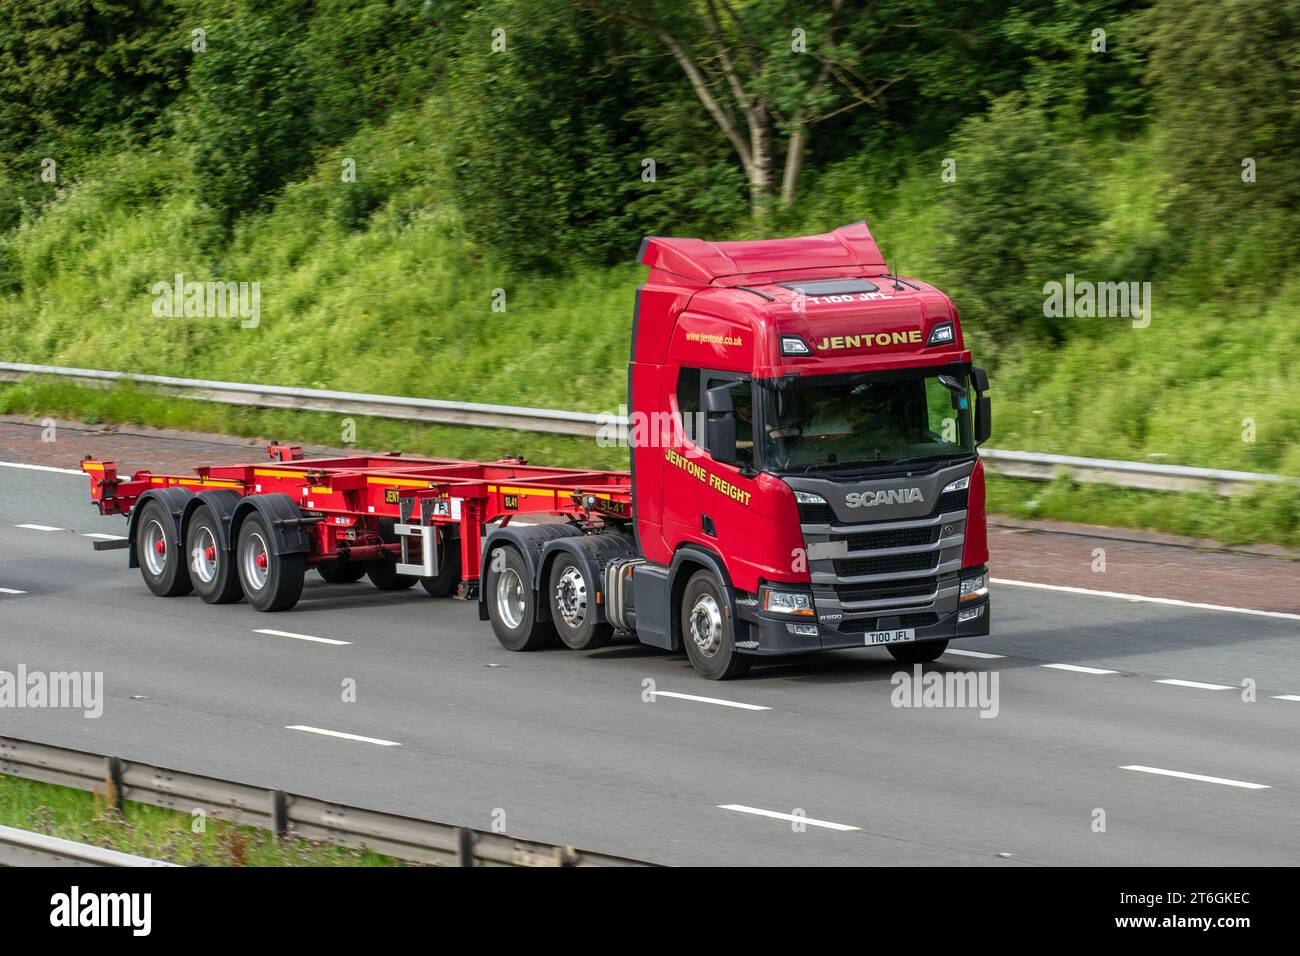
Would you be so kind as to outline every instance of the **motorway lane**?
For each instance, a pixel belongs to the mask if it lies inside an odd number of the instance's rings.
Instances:
[[[330,586],[312,575],[301,607],[277,616],[150,595],[121,552],[96,552],[77,534],[15,528],[21,522],[121,533],[121,519],[99,519],[85,502],[85,478],[0,469],[0,585],[30,592],[0,596],[0,670],[104,670],[109,700],[99,721],[69,711],[0,710],[0,731],[456,823],[487,827],[499,807],[511,833],[670,863],[1223,863],[1292,863],[1300,837],[1300,702],[1271,699],[1273,694],[1300,694],[1294,650],[1298,622],[1005,587],[995,589],[995,636],[954,646],[1009,656],[987,660],[948,655],[930,669],[998,673],[1001,713],[984,720],[973,710],[896,709],[890,705],[892,660],[880,649],[840,653],[757,667],[748,680],[721,684],[696,680],[684,658],[625,644],[583,655],[561,650],[522,655],[502,651],[471,605],[430,599],[420,591],[384,595],[366,585]],[[1271,790],[1249,790],[1120,770],[1131,763],[1267,784]],[[860,827],[840,833],[716,808],[735,803]],[[1169,677],[1236,685],[1246,676],[1258,681],[1258,702],[1243,703],[1238,690],[1210,691],[1152,683]],[[670,698],[642,701],[647,678],[659,689],[772,707],[756,712]],[[283,729],[295,723],[396,741],[401,747],[383,747]],[[253,633],[266,627],[355,643],[339,647]],[[1046,669],[1042,662],[1084,664],[1123,672],[1095,675]],[[340,701],[340,682],[358,680],[358,702]],[[1094,807],[1107,811],[1107,833],[1090,831]]]

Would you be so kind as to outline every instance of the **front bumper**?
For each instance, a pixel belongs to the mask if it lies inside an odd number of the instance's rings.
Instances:
[[[912,626],[906,613],[867,619],[852,619],[836,625],[810,619],[796,621],[762,613],[756,607],[738,607],[736,645],[738,652],[764,656],[790,655],[817,651],[856,648],[881,645],[867,645],[865,635],[869,631],[890,630]],[[986,636],[990,633],[991,602],[987,596],[980,601],[963,605],[936,623],[915,627],[916,641],[941,640]],[[959,613],[975,608],[983,609],[977,618],[958,623]],[[817,627],[816,635],[795,633],[794,624]]]

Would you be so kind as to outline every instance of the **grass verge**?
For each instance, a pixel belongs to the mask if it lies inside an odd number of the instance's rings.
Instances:
[[[103,793],[93,793],[0,774],[0,824],[185,866],[363,866],[368,867],[416,865],[375,853],[295,838],[277,842],[268,831],[242,826],[208,816],[197,833],[198,818],[161,807],[128,802],[120,815]]]

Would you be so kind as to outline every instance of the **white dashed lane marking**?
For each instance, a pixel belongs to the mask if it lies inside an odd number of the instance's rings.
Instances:
[[[0,593],[14,595],[19,595],[26,594],[26,591],[4,587],[0,587]]]
[[[258,629],[253,632],[255,633],[272,636],[282,637],[331,645],[344,646],[351,645],[352,642],[331,639],[302,634],[271,629]]]
[[[800,815],[773,811],[741,805],[732,804],[730,805],[718,805],[719,809],[741,812],[794,823],[796,822],[817,827],[839,831],[856,831],[861,828],[853,826],[815,819]]]
[[[1004,659],[1005,655],[961,649],[950,649],[944,652],[948,655],[963,656],[978,659]]]
[[[1114,670],[1078,665],[1059,663],[1048,663],[1040,665],[1041,667],[1086,674],[1095,675],[1110,675],[1118,673]]]
[[[1161,679],[1153,681],[1155,683],[1195,689],[1214,690],[1229,690],[1234,689],[1233,686],[1178,679]]]
[[[1120,767],[1120,769],[1170,777],[1217,784],[1255,790],[1272,789],[1269,785],[1248,782],[1218,777],[1139,765],[1129,765]]]
[[[43,472],[73,475],[84,478],[88,476],[84,471],[77,469],[68,469],[49,466],[45,466],[10,462],[0,462],[0,467],[10,468]]]
[[[652,696],[659,697],[666,697],[718,705],[754,711],[761,711],[770,710],[770,707],[694,695],[673,692],[655,691]]]
[[[381,746],[402,746],[399,742],[341,732],[304,725],[288,725],[285,729],[312,733],[351,741],[364,742]]]
[[[39,524],[26,523],[16,525],[15,527],[23,529],[47,532],[51,532],[64,531],[65,529],[57,527]]]

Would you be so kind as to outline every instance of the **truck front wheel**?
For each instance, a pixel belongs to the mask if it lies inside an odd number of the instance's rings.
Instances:
[[[735,647],[732,622],[726,608],[725,597],[709,571],[697,571],[689,580],[683,595],[681,613],[682,640],[692,665],[702,677],[712,680],[726,680],[743,676],[754,662],[752,656],[739,653]]]
[[[561,553],[554,561],[549,578],[549,595],[551,616],[560,639],[569,648],[579,650],[594,648],[608,643],[612,630],[609,624],[596,621],[595,589],[589,581],[582,565],[573,555]]]
[[[897,662],[905,664],[931,663],[944,653],[948,645],[948,639],[907,643],[893,644],[886,646],[889,652]]]
[[[549,623],[538,620],[536,595],[530,583],[531,579],[525,560],[518,550],[510,545],[505,545],[491,555],[485,585],[485,596],[488,613],[494,631],[502,646],[513,651],[526,651],[544,648],[553,645],[556,635],[554,627]]]

